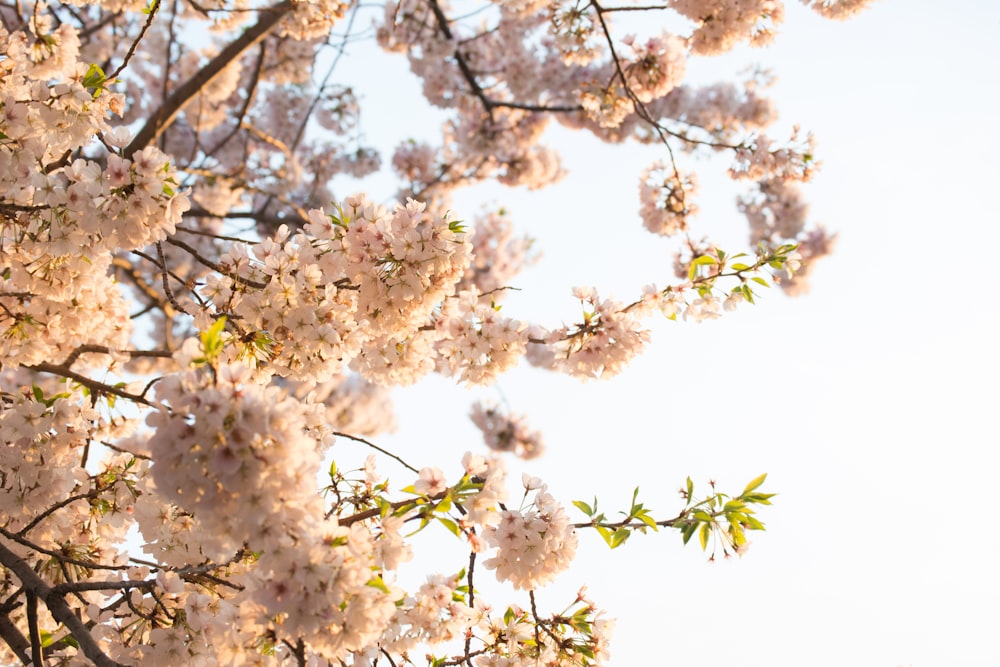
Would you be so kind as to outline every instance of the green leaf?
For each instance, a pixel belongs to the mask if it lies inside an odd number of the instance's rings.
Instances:
[[[456,536],[460,536],[460,529],[457,523],[449,518],[443,517],[438,517],[438,521],[443,525],[451,532]]]
[[[758,276],[754,276],[750,279],[757,283],[765,287],[770,287],[771,285],[764,279]]]
[[[630,537],[631,533],[627,528],[618,528],[613,534],[609,543],[609,546],[614,549],[621,545]]]
[[[221,316],[205,331],[200,333],[200,338],[204,355],[203,361],[210,362],[214,361],[220,354],[224,346],[224,342],[221,335],[225,328],[226,320],[226,316]]]
[[[603,526],[597,525],[596,524],[595,529],[601,536],[608,545],[609,547],[614,548],[612,545],[612,534],[610,530]]]
[[[688,505],[693,499],[693,494],[694,486],[692,480],[688,475],[686,482],[686,489]]]
[[[764,473],[750,481],[742,493],[745,495],[761,486],[766,479],[768,473]]]
[[[683,544],[687,544],[690,540],[697,528],[699,524],[695,522],[687,523],[682,530]]]
[[[711,525],[707,523],[702,523],[700,527],[699,534],[699,540],[703,551],[707,550],[708,542],[711,530]]]
[[[575,500],[571,503],[589,517],[593,515],[593,511],[591,507],[586,503],[582,501]]]
[[[747,506],[743,502],[736,500],[730,500],[725,503],[723,510],[728,513],[744,509]]]
[[[90,64],[81,81],[82,85],[90,92],[95,99],[98,95],[107,79],[106,75],[101,67],[96,64]]]
[[[735,263],[730,266],[731,270],[742,271],[749,270],[751,267],[743,263]]]
[[[635,517],[651,528],[655,531],[658,531],[658,527],[655,520],[645,511],[636,514]]]
[[[366,582],[366,585],[377,589],[387,594],[391,592],[381,577],[375,577]]]
[[[450,493],[440,500],[435,507],[435,511],[443,513],[447,512],[451,509],[452,505],[452,499]]]
[[[735,523],[730,525],[730,531],[729,531],[734,543],[737,547],[742,546],[746,543],[746,538],[742,527],[737,523]]]
[[[770,499],[777,494],[752,493],[748,494],[745,493],[742,497],[746,502],[767,505],[771,505]]]

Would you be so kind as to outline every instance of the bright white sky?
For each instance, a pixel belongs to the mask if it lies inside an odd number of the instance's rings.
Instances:
[[[583,534],[576,565],[559,583],[538,593],[541,607],[559,610],[581,584],[618,621],[611,664],[698,667],[1000,666],[998,534],[992,523],[1000,441],[994,423],[1000,395],[1000,311],[990,294],[1000,282],[996,256],[1000,248],[998,90],[1000,55],[1000,2],[983,1],[884,0],[850,23],[826,22],[790,0],[782,34],[772,48],[735,54],[692,69],[712,79],[726,78],[754,61],[774,68],[779,78],[774,94],[786,126],[797,121],[817,135],[824,168],[808,191],[813,217],[840,233],[837,251],[814,272],[811,295],[791,300],[772,290],[755,306],[710,324],[654,322],[654,346],[612,382],[581,384],[568,378],[523,368],[500,381],[511,407],[545,432],[548,454],[526,466],[564,500],[598,498],[605,509],[626,508],[633,489],[665,519],[680,508],[676,489],[689,473],[703,491],[707,478],[734,492],[762,471],[770,474],[765,490],[781,493],[761,517],[769,526],[740,561],[709,564],[695,545],[682,549],[678,533],[640,537],[611,553],[596,535]],[[673,245],[644,233],[637,216],[637,174],[660,155],[657,150],[608,146],[559,130],[551,139],[564,152],[570,176],[557,186],[534,194],[490,188],[464,194],[456,204],[457,216],[470,220],[482,201],[495,198],[507,205],[520,228],[536,237],[546,257],[514,284],[526,290],[507,301],[505,312],[554,325],[579,315],[569,288],[589,284],[625,300],[634,297],[645,283],[670,281]],[[462,451],[484,449],[464,415],[474,398],[498,393],[458,390],[448,381],[436,379],[399,395],[399,433],[383,441],[419,465],[450,463],[456,473]],[[375,140],[387,126],[400,137],[435,133],[408,101],[402,126],[399,101],[415,89],[402,63],[373,56],[361,73],[378,88],[365,87],[365,128]],[[703,232],[735,249],[747,236],[719,162],[700,166]],[[445,572],[459,569],[436,554],[431,563]],[[526,601],[511,593],[502,603]]]

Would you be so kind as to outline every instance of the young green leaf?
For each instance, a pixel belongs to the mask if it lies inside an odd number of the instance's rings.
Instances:
[[[743,492],[743,496],[744,495],[756,489],[761,486],[766,479],[768,473],[763,473],[749,482]]]

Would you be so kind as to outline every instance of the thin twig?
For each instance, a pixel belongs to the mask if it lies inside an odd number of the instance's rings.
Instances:
[[[264,289],[268,286],[264,283],[257,282],[237,275],[231,275],[216,263],[204,257],[194,248],[188,244],[175,238],[169,237],[165,241],[186,251],[197,261],[203,265],[225,275],[229,275],[236,282],[258,289]]]
[[[363,438],[349,434],[335,431],[333,435],[346,438],[366,445],[371,448],[395,460],[408,469],[413,472],[419,474],[420,470],[409,464],[399,456],[394,454]]]
[[[130,46],[121,64],[111,75],[107,77],[109,81],[115,80],[118,76],[126,67],[133,56],[140,42],[143,38],[151,25],[160,7],[160,0],[153,0],[150,6],[148,16],[141,29],[139,34]]]

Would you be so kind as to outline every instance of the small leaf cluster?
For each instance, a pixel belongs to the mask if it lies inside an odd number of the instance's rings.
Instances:
[[[717,279],[727,277],[737,278],[740,283],[728,293],[739,293],[748,303],[755,303],[756,292],[751,288],[751,283],[767,288],[771,287],[775,277],[764,269],[785,270],[790,257],[798,248],[798,244],[785,244],[773,249],[761,244],[758,248],[753,262],[748,264],[748,260],[738,261],[751,256],[746,253],[728,254],[721,249],[715,248],[710,252],[696,256],[688,263],[688,278],[702,298],[710,296],[716,287],[715,283]]]
[[[748,530],[765,530],[765,526],[755,515],[754,505],[771,505],[770,500],[775,494],[757,492],[768,476],[764,473],[750,481],[740,495],[736,496],[715,492],[714,482],[710,482],[713,493],[701,501],[694,503],[694,485],[689,476],[686,481],[686,486],[681,491],[687,505],[675,525],[681,532],[685,545],[696,533],[703,551],[707,550],[710,539],[714,536],[717,544],[722,544],[723,555],[727,557],[734,553],[741,554],[748,544],[746,534]]]
[[[208,364],[214,367],[216,362],[220,356],[226,343],[226,337],[222,336],[225,330],[226,320],[226,316],[220,316],[207,330],[200,332],[199,336],[201,345],[202,355],[192,360],[196,364]]]
[[[448,515],[453,509],[464,515],[463,503],[482,489],[482,482],[466,473],[458,483],[433,496],[422,494],[412,500],[393,504],[393,514],[397,516],[412,515],[408,518],[418,517],[420,521],[419,526],[410,535],[420,532],[432,521],[437,521],[457,537],[462,535],[463,529],[455,519]],[[416,494],[415,487],[411,485],[400,490],[405,493]]]
[[[621,546],[631,535],[634,530],[644,534],[648,528],[658,532],[658,524],[644,504],[637,501],[640,488],[636,487],[633,494],[630,508],[628,512],[622,511],[618,512],[625,518],[617,522],[609,523],[605,514],[598,512],[596,496],[592,505],[578,500],[572,504],[589,517],[591,521],[589,525],[594,528],[611,549]]]
[[[96,64],[90,64],[83,77],[81,83],[92,95],[96,99],[104,88],[107,78],[106,74],[100,66]]]

